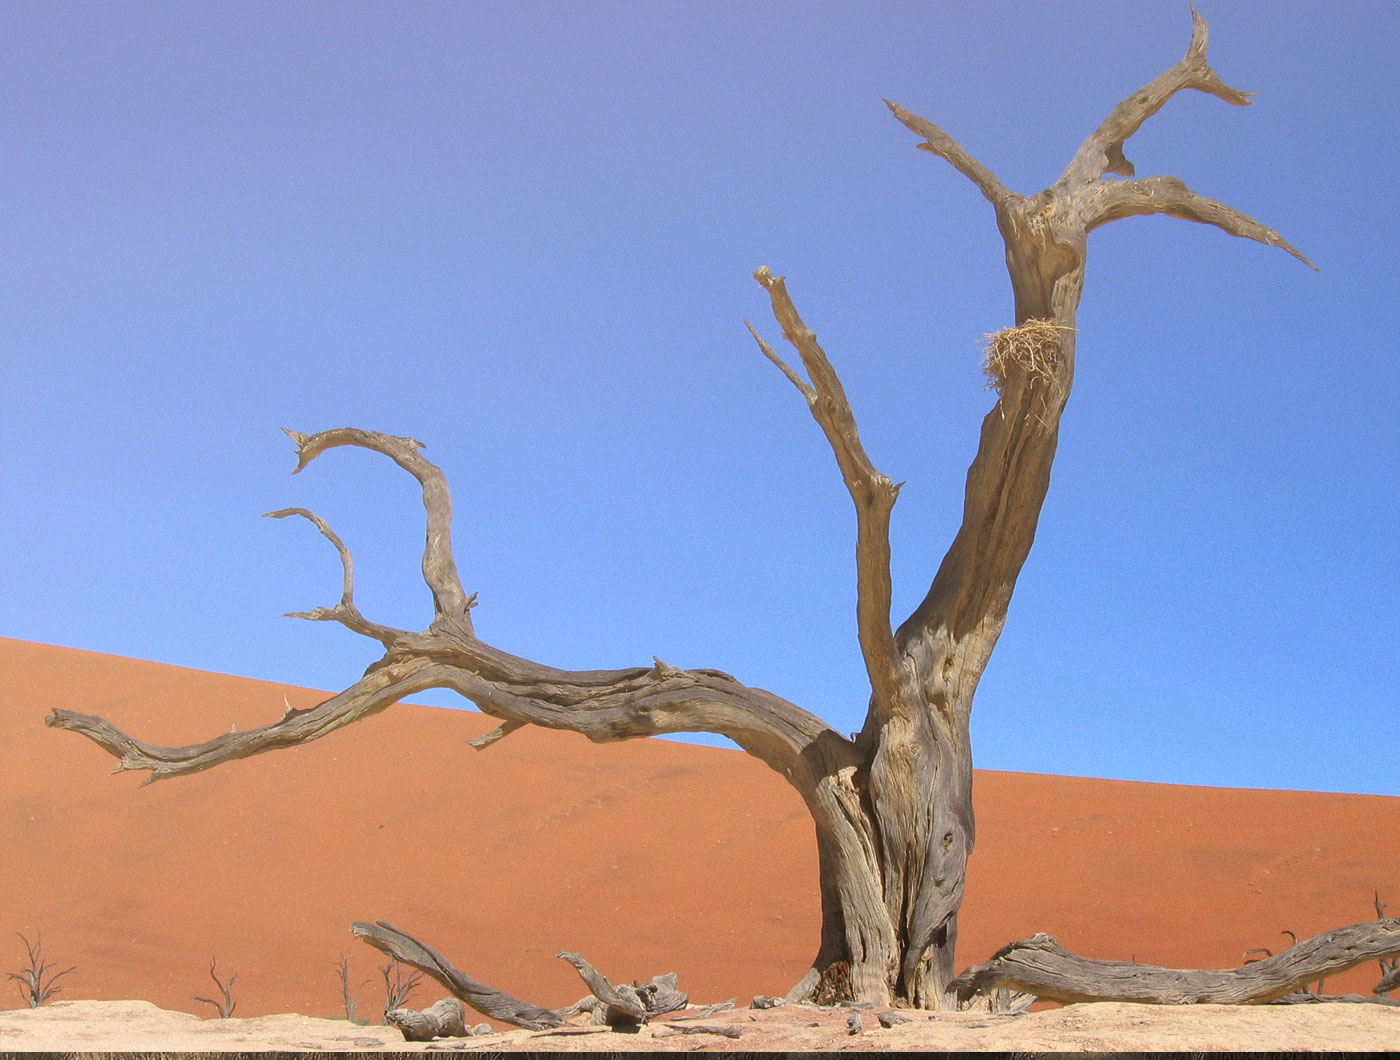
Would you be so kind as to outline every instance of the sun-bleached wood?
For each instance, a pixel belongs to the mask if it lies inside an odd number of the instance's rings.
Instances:
[[[57,709],[47,723],[84,734],[118,759],[116,770],[147,770],[147,782],[198,772],[238,758],[310,742],[426,688],[452,688],[501,724],[470,744],[480,751],[527,724],[573,731],[599,742],[683,732],[711,732],[725,736],[785,777],[802,797],[815,825],[823,922],[815,959],[786,999],[845,998],[878,1006],[947,1007],[966,866],[975,839],[969,728],[974,693],[1002,629],[1018,576],[1032,545],[1056,450],[1059,422],[1073,385],[1077,310],[1082,291],[1089,232],[1131,215],[1164,214],[1204,224],[1304,257],[1274,230],[1219,202],[1199,196],[1174,176],[1138,178],[1123,153],[1125,142],[1177,92],[1190,88],[1242,106],[1249,96],[1225,84],[1207,63],[1208,27],[1194,12],[1190,46],[1183,60],[1121,102],[1082,144],[1056,183],[1030,197],[1014,192],[940,127],[890,101],[892,114],[920,138],[919,148],[944,160],[974,184],[991,205],[1003,239],[1013,299],[1009,326],[1052,336],[1034,364],[998,363],[995,404],[982,423],[978,447],[967,474],[961,524],[920,605],[895,629],[892,624],[889,525],[899,487],[877,470],[862,446],[853,409],[830,359],[799,314],[783,280],[765,267],[755,273],[786,340],[796,349],[805,377],[750,327],[762,351],[798,390],[825,436],[856,510],[857,632],[871,690],[864,725],[851,740],[797,705],[715,669],[682,670],[662,663],[621,670],[564,671],[502,652],[477,638],[451,546],[451,500],[445,477],[416,440],[350,428],[290,436],[296,447],[298,472],[329,448],[353,446],[384,454],[420,482],[426,519],[423,577],[433,596],[434,618],[422,633],[395,629],[366,620],[355,604],[351,552],[323,520],[302,508],[284,509],[269,515],[308,519],[338,551],[345,571],[340,601],[296,616],[339,623],[382,644],[386,652],[355,685],[309,710],[291,710],[268,725],[176,749],[135,740],[103,719]],[[451,975],[425,947],[423,969],[450,988]]]
[[[962,1000],[1000,988],[1009,988],[1061,1003],[1112,1001],[1157,1004],[1262,1004],[1282,999],[1309,984],[1363,963],[1400,954],[1400,919],[1390,918],[1352,925],[1315,935],[1269,957],[1233,969],[1215,970],[1172,969],[1128,962],[1090,960],[1066,951],[1044,932],[1001,949],[990,961],[964,971],[950,986]]]

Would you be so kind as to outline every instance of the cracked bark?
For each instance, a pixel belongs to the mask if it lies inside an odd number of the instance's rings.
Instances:
[[[1003,987],[1064,1003],[1111,1001],[1157,1004],[1259,1004],[1283,1000],[1293,1003],[1294,993],[1307,984],[1375,959],[1400,955],[1400,919],[1391,918],[1351,925],[1313,936],[1263,960],[1252,961],[1237,969],[1215,970],[1171,969],[1134,963],[1090,960],[1066,951],[1050,936],[1043,933],[1007,946],[986,963],[966,970],[951,986],[962,1000]],[[1327,997],[1310,996],[1296,1000],[1325,1001]]]
[[[797,352],[803,372],[787,365],[752,327],[761,350],[796,387],[825,435],[856,511],[857,631],[871,692],[864,726],[852,741],[795,704],[715,670],[681,670],[664,664],[620,670],[564,671],[502,652],[477,639],[469,616],[476,596],[464,592],[451,549],[451,500],[444,476],[411,439],[346,428],[292,437],[300,470],[331,447],[355,446],[384,454],[419,481],[428,522],[422,572],[433,598],[434,618],[426,631],[410,632],[372,623],[355,606],[351,553],[323,520],[302,508],[269,513],[307,519],[338,549],[345,572],[340,602],[295,616],[338,623],[383,645],[386,654],[353,686],[309,710],[292,710],[267,726],[182,748],[160,747],[134,739],[102,719],[56,709],[47,724],[82,733],[118,759],[116,770],[148,770],[147,783],[208,769],[234,759],[310,742],[425,688],[452,688],[502,725],[471,745],[485,750],[526,724],[574,731],[600,742],[680,732],[723,734],[785,777],[801,795],[814,821],[821,877],[822,925],[817,955],[787,999],[845,996],[874,1005],[947,1006],[966,864],[974,843],[969,728],[974,692],[1002,629],[1016,580],[1032,545],[1055,454],[1059,422],[1073,383],[1076,313],[1082,291],[1088,232],[1120,218],[1160,213],[1204,224],[1304,257],[1271,229],[1221,203],[1200,196],[1174,177],[1136,178],[1123,144],[1176,93],[1189,88],[1243,106],[1249,97],[1220,81],[1206,61],[1207,23],[1193,11],[1192,41],[1183,60],[1120,103],[1085,141],[1057,182],[1032,197],[1013,192],[942,129],[892,102],[889,109],[935,154],[970,180],[990,203],[1005,244],[1013,298],[1012,327],[1047,322],[1058,336],[1043,370],[1006,364],[967,476],[962,523],[922,602],[896,630],[891,622],[889,518],[899,490],[867,457],[844,388],[814,333],[801,319],[783,280],[764,268],[755,273],[785,338]]]

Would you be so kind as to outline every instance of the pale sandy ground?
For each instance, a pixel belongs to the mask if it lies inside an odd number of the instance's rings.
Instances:
[[[0,1012],[0,1051],[160,1052],[265,1051],[525,1051],[990,1051],[1013,1052],[1078,1051],[1383,1051],[1400,1049],[1400,1008],[1350,1004],[1243,1007],[1207,1005],[1173,1008],[1119,1004],[1080,1005],[1013,1016],[989,1016],[970,1013],[918,1014],[908,1023],[888,1029],[880,1028],[874,1011],[863,1014],[864,1029],[857,1035],[847,1033],[847,1010],[788,1007],[766,1011],[738,1009],[713,1014],[690,1025],[737,1027],[743,1032],[738,1040],[707,1033],[679,1033],[667,1027],[665,1017],[631,1035],[582,1026],[550,1032],[512,1031],[427,1044],[403,1042],[395,1029],[290,1014],[218,1021],[165,1010],[143,1001],[66,1001],[39,1009]]]

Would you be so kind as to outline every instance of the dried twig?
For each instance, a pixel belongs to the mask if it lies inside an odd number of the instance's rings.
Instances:
[[[356,1022],[356,1005],[359,992],[370,982],[367,978],[352,991],[349,984],[348,957],[341,955],[337,968],[337,974],[341,985],[342,997],[346,1019],[351,1022]]]

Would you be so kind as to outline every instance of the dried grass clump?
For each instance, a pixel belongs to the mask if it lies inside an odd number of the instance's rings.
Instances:
[[[1019,369],[1033,379],[1053,380],[1063,361],[1061,349],[1061,331],[1071,329],[1047,320],[1031,319],[1020,325],[1006,328],[985,336],[983,340],[984,356],[983,370],[988,379],[987,389],[995,390],[1001,397],[1005,382],[1013,368]]]

